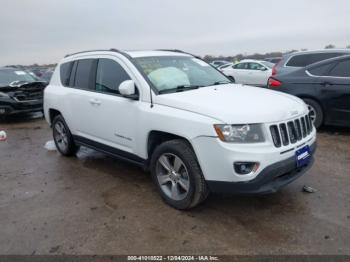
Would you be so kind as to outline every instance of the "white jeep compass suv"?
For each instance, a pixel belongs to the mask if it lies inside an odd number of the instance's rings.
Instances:
[[[234,84],[224,75],[202,60],[192,55],[178,50],[132,51],[125,52],[112,49],[105,51],[87,51],[66,56],[58,65],[44,94],[44,107],[46,119],[52,127],[54,140],[60,153],[66,156],[74,155],[81,145],[95,149],[149,169],[160,194],[165,202],[178,209],[188,209],[197,205],[205,199],[209,192],[216,192],[250,194],[262,194],[274,192],[299,177],[312,165],[315,148],[316,132],[309,118],[307,106],[297,97],[265,89]]]

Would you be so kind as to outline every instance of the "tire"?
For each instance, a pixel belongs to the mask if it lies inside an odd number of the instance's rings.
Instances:
[[[310,117],[316,128],[317,129],[322,126],[324,117],[323,111],[319,103],[314,100],[305,98],[303,100],[307,105],[309,109],[310,113],[309,112]]]
[[[73,137],[64,119],[61,115],[57,115],[54,119],[52,124],[53,136],[56,147],[59,152],[64,156],[72,156],[76,154],[79,149],[79,145],[78,147],[74,142]]]
[[[231,83],[236,83],[235,78],[232,76],[228,76],[228,78],[233,82]]]
[[[207,198],[209,191],[196,157],[191,147],[186,141],[180,139],[176,140],[166,141],[157,147],[152,155],[150,165],[152,178],[163,200],[172,207],[182,210],[190,209],[196,206],[202,202]]]

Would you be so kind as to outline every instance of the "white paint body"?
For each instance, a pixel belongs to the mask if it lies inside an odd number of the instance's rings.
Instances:
[[[244,60],[239,63],[225,68],[221,70],[225,75],[230,76],[234,78],[236,83],[242,84],[253,85],[262,86],[266,86],[268,81],[268,79],[272,74],[272,69],[264,65],[261,61],[255,60]],[[260,70],[245,69],[241,69],[235,68],[237,64],[241,64],[244,63],[254,63],[258,64],[264,68],[266,69],[264,71]]]
[[[77,135],[133,154],[145,159],[150,157],[147,152],[148,137],[151,131],[161,131],[181,136],[190,142],[195,152],[204,176],[206,180],[225,181],[231,182],[246,181],[253,179],[267,166],[291,157],[295,155],[295,149],[282,155],[280,151],[286,151],[301,144],[313,144],[316,138],[316,133],[315,129],[297,144],[275,148],[269,129],[270,124],[283,122],[300,117],[308,113],[307,107],[302,100],[290,95],[265,89],[244,86],[233,84],[206,87],[184,92],[156,95],[135,66],[125,57],[119,53],[107,51],[98,51],[79,54],[67,57],[59,63],[53,75],[49,86],[45,89],[44,108],[46,118],[50,123],[49,110],[54,109],[60,111],[67,123],[73,135]],[[77,60],[82,58],[110,58],[121,64],[139,89],[140,100],[136,101],[124,97],[65,87],[61,84],[60,75],[60,63]],[[245,124],[247,123],[259,123],[263,124],[266,141],[262,143],[250,144],[235,144],[223,142],[219,139],[214,129],[213,124]],[[256,173],[242,176],[235,173],[233,166],[234,161],[253,161],[261,163]],[[188,56],[187,54],[159,51],[136,51],[127,53],[132,57],[155,56]],[[154,105],[151,108],[151,91]]]

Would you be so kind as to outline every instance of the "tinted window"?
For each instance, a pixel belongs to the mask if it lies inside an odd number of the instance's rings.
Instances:
[[[320,61],[344,55],[346,53],[315,53],[313,54],[308,54],[296,55],[291,58],[286,65],[286,66],[299,67],[303,67]]]
[[[96,83],[95,85],[96,91],[115,94],[119,94],[119,92],[118,88],[120,84],[121,83],[126,80],[130,80],[129,76],[123,68],[116,62],[110,59],[99,59],[97,69],[96,79]]]
[[[350,60],[346,60],[348,61],[343,61],[338,63],[331,71],[329,75],[331,76],[342,77],[350,77]]]
[[[238,69],[247,69],[248,67],[248,63],[239,63],[235,65],[234,64],[233,68]]]
[[[75,74],[75,87],[83,89],[92,89],[93,87],[91,84],[91,80],[93,76],[92,74],[92,70],[94,65],[94,59],[82,59],[84,60],[79,60],[77,66]]]
[[[257,63],[249,63],[249,69],[252,70],[261,70],[265,68],[265,67]]]
[[[61,82],[63,85],[64,86],[68,86],[69,84],[69,80],[71,72],[71,67],[72,69],[73,62],[69,62],[67,63],[61,64],[60,69],[60,74]]]
[[[335,64],[333,63],[329,64],[324,65],[311,68],[308,69],[308,70],[312,75],[319,76],[323,76],[328,73],[329,69]]]

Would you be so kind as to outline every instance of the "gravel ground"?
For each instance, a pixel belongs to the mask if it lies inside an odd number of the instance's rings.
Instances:
[[[254,254],[350,254],[350,129],[328,128],[320,131],[318,135],[318,150],[316,154],[316,163],[308,173],[278,193],[272,195],[249,197],[211,195],[206,202],[194,210],[183,212],[171,208],[162,202],[151,182],[149,174],[136,167],[83,147],[77,157],[69,158],[62,157],[55,151],[49,151],[44,148],[44,144],[51,139],[51,130],[41,117],[29,119],[17,118],[0,123],[0,130],[5,130],[9,136],[7,142],[0,142],[0,254],[215,254],[219,255]],[[309,185],[318,190],[312,194],[302,192],[303,185]]]

